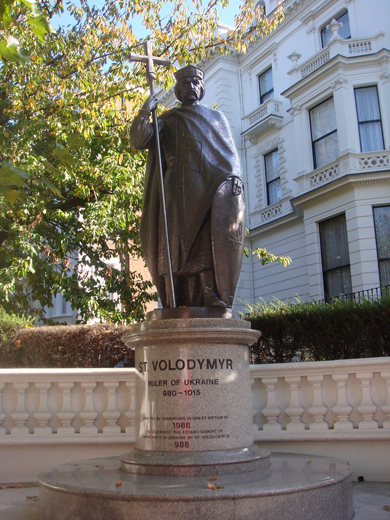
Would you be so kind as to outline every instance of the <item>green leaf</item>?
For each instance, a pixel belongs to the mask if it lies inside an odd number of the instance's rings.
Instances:
[[[66,167],[72,167],[74,164],[73,158],[72,158],[68,149],[58,146],[54,151],[54,153],[59,159],[61,163],[62,164]]]
[[[0,167],[0,188],[8,186],[16,186],[20,187],[23,186],[24,182],[20,177],[16,171],[14,171],[12,166],[8,164],[8,165]]]
[[[74,149],[82,148],[86,147],[86,142],[84,138],[81,134],[72,134],[68,135],[67,140],[69,148]]]
[[[32,30],[35,35],[42,41],[44,41],[44,37],[46,34],[56,32],[55,30],[49,23],[47,16],[42,14],[35,17],[28,17],[27,23],[32,26]]]
[[[58,197],[63,198],[61,192],[53,182],[48,179],[49,178],[44,177],[42,180],[43,183],[48,187],[49,187],[52,192]]]
[[[2,19],[4,23],[4,17],[10,18],[9,17],[7,12],[9,7],[13,4],[15,0],[0,0],[0,19]]]
[[[11,62],[26,62],[31,60],[26,51],[20,47],[19,41],[14,37],[9,35],[7,38],[7,43],[0,43],[0,55],[4,58]]]
[[[20,193],[15,190],[11,190],[7,191],[4,191],[4,197],[7,199],[11,206],[13,206],[15,201],[20,197]]]

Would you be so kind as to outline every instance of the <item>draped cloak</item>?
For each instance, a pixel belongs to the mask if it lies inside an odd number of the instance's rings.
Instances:
[[[210,211],[216,191],[221,183],[230,175],[240,176],[239,161],[226,119],[223,114],[204,105],[192,105],[172,109],[162,114],[159,119],[159,131],[162,157],[169,237],[173,273],[182,276],[189,276],[210,267],[208,263],[212,257],[212,247],[210,238],[207,252],[204,245],[197,246],[197,242],[202,242],[202,233],[207,234],[207,226],[210,226]],[[145,180],[143,210],[140,229],[141,245],[153,281],[156,286],[163,305],[166,303],[165,280],[166,267],[163,252],[163,229],[158,187],[158,165],[155,153],[155,140],[153,127],[149,121],[149,117],[138,116],[134,119],[130,132],[131,145],[137,149],[149,149]]]

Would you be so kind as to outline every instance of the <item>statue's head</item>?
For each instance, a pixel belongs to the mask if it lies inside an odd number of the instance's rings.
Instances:
[[[204,97],[205,93],[204,72],[198,68],[192,65],[187,66],[178,70],[175,75],[177,81],[175,87],[175,97],[184,105],[191,105],[199,102]]]

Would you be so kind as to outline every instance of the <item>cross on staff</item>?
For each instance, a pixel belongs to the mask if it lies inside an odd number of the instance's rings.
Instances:
[[[168,230],[165,195],[163,179],[163,174],[160,145],[158,125],[156,109],[152,109],[152,116],[156,145],[156,154],[158,163],[159,179],[158,183],[160,203],[162,207],[165,241],[164,248],[168,279],[168,294],[171,308],[176,307],[173,279]],[[155,57],[152,53],[152,42],[148,39],[144,44],[145,55],[130,53],[129,57],[130,61],[146,63],[146,75],[150,90],[151,97],[155,92],[154,87],[154,83],[156,76],[154,68],[154,64],[166,66],[170,66],[171,62],[168,58]]]

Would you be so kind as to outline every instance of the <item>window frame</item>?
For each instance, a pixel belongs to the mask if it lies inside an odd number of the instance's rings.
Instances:
[[[390,262],[390,255],[387,257],[380,257],[379,255],[378,244],[378,236],[376,223],[375,212],[376,209],[386,208],[390,208],[390,204],[383,204],[385,205],[375,206],[373,208],[373,213],[374,229],[376,245],[377,256],[378,264],[378,271],[379,277],[380,287],[386,287],[390,285],[390,281],[389,279],[389,284],[382,284],[381,275],[381,271],[380,264],[383,262]]]
[[[372,152],[381,151],[385,150],[385,147],[383,129],[381,111],[379,96],[378,86],[376,85],[367,85],[355,87],[354,88],[355,106],[358,125],[359,138],[360,148],[360,153],[367,153],[371,152],[371,151],[363,151],[360,130],[360,126],[371,123],[375,123],[379,122],[380,123],[382,142],[382,148],[377,150],[371,150]],[[358,108],[357,104],[356,91],[361,89],[365,89],[368,88],[375,88],[376,90],[377,99],[379,110],[379,114],[380,118],[378,119],[360,122],[359,119]]]
[[[336,298],[339,298],[341,294],[337,295],[331,295],[327,294],[327,287],[328,283],[327,278],[327,274],[339,270],[345,270],[347,267],[349,271],[350,293],[347,293],[343,296],[347,296],[352,293],[352,285],[351,266],[349,249],[348,234],[346,218],[345,212],[340,214],[333,216],[318,223],[318,229],[320,246],[321,258],[321,263],[323,283],[324,295],[325,301],[331,301]],[[344,218],[345,225],[346,241],[346,247],[348,255],[348,263],[344,263],[340,265],[330,268],[325,269],[324,264],[324,241],[322,237],[323,234],[321,230],[321,226],[333,220],[340,219],[340,216]]]
[[[272,65],[265,70],[260,74],[258,76],[259,93],[260,101],[260,106],[264,103],[269,99],[274,99],[274,89],[273,72]],[[262,94],[261,87],[261,77],[268,73],[270,71],[271,71],[272,83],[272,89],[269,90],[263,93]],[[263,100],[264,96],[270,96],[266,98],[268,99]]]
[[[338,132],[337,125],[337,123],[335,129],[336,130],[334,130],[323,135],[319,138],[315,140],[313,140],[312,124],[311,119],[311,111],[315,109],[321,105],[321,104],[325,103],[331,99],[333,100],[333,107],[334,105],[334,99],[333,95],[332,95],[309,109],[308,111],[309,115],[310,133],[310,135],[312,146],[313,165],[315,170],[321,166],[316,166],[318,161],[316,157],[315,150],[315,144],[320,141],[333,134]]]
[[[272,181],[268,181],[267,174],[267,164],[266,157],[277,152],[278,154],[278,161],[279,159],[279,149],[277,148],[273,148],[275,149],[271,150],[265,154],[264,155],[264,169],[265,173],[266,191],[266,198],[267,206],[269,206],[273,204],[276,204],[282,197],[282,193],[281,195],[278,199],[272,202],[270,202],[270,197],[269,186],[274,183],[278,182],[279,183],[280,191],[281,193],[281,182],[280,171],[280,167],[279,165],[278,174],[279,174],[277,178],[273,179]]]
[[[321,29],[320,32],[321,48],[325,49],[329,43],[328,41],[328,43],[324,45],[324,41],[323,37],[326,31],[327,31],[326,26],[330,24],[334,18],[337,22],[338,21],[346,14],[348,15],[349,29],[349,35],[348,37],[342,39],[351,39],[351,29],[349,19],[349,13],[348,9],[345,9],[336,16],[333,17],[324,24]]]

